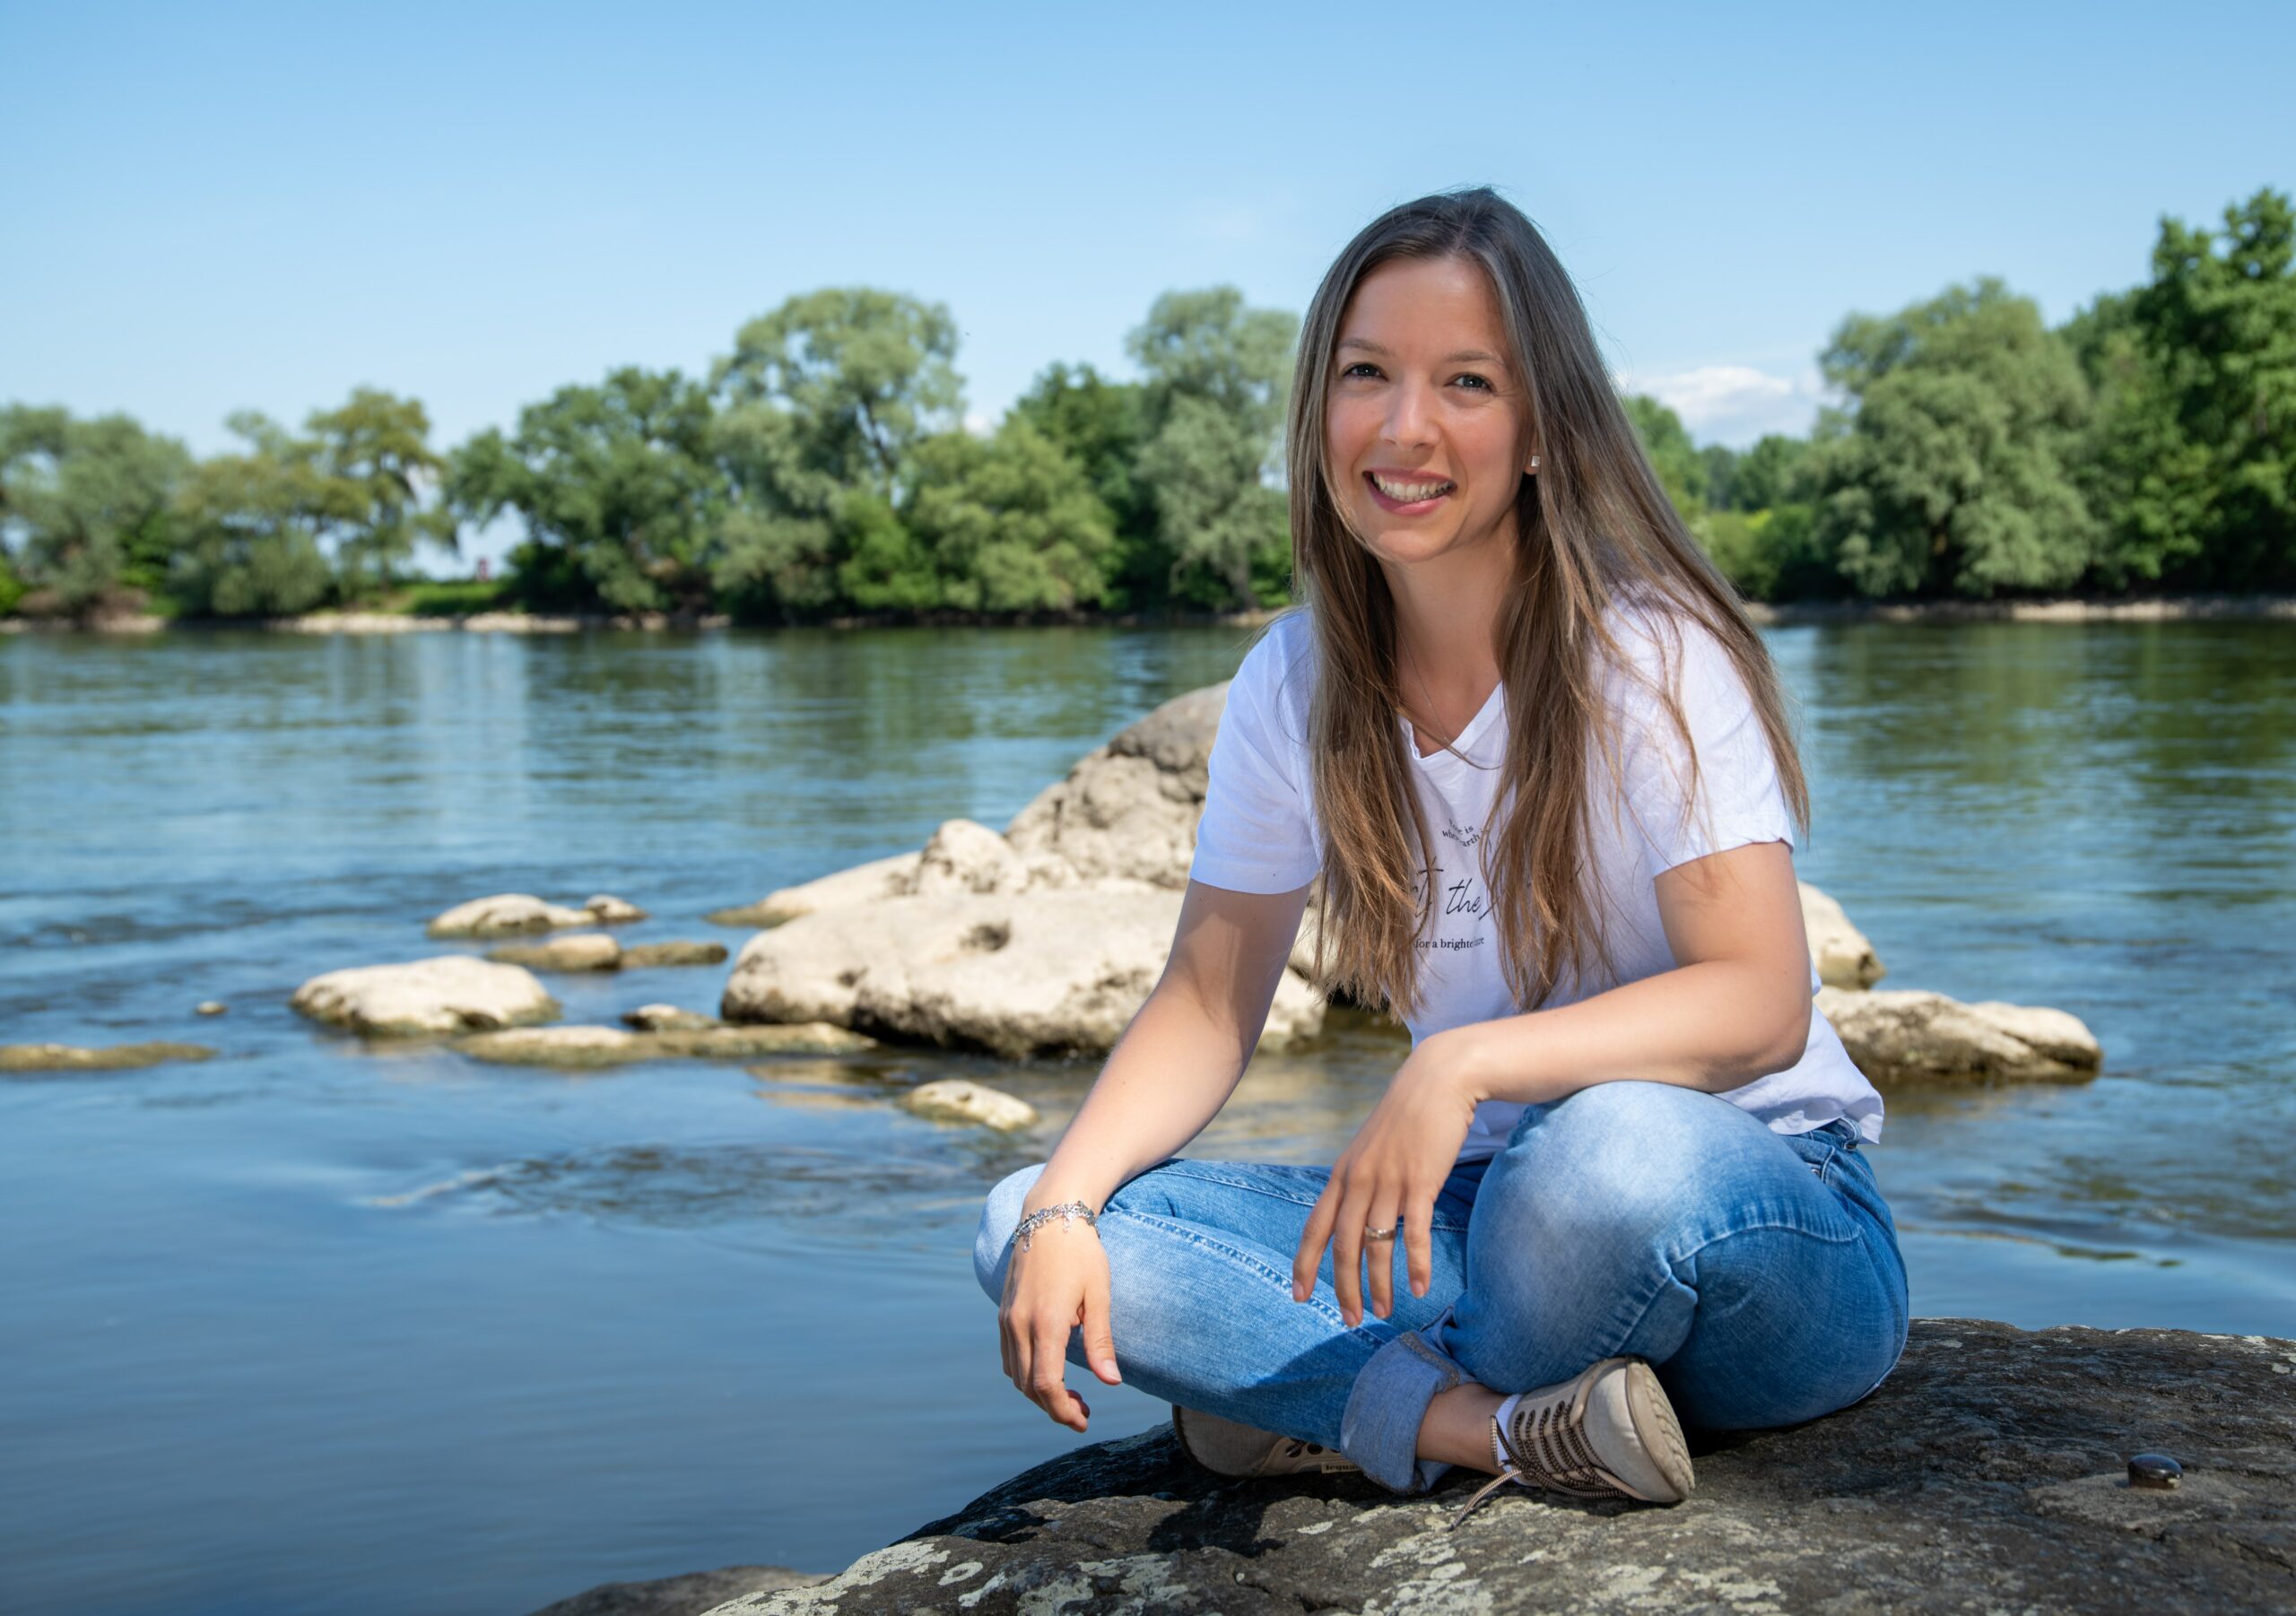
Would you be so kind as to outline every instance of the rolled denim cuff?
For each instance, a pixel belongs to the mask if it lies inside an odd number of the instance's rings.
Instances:
[[[1416,1456],[1416,1441],[1429,1405],[1435,1395],[1469,1378],[1463,1368],[1414,1330],[1395,1337],[1378,1349],[1355,1377],[1342,1420],[1339,1447],[1344,1454],[1361,1466],[1367,1476],[1394,1491],[1409,1494],[1428,1491],[1451,1466],[1447,1463]]]

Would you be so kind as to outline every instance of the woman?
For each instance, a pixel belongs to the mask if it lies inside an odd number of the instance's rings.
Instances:
[[[1062,1383],[1065,1360],[1170,1401],[1185,1449],[1228,1475],[1356,1468],[1396,1492],[1423,1492],[1455,1464],[1493,1474],[1452,1524],[1503,1482],[1673,1503],[1694,1485],[1682,1429],[1772,1427],[1831,1412],[1878,1386],[1903,1350],[1908,1298],[1892,1219],[1859,1147],[1879,1139],[1883,1106],[1818,1012],[1790,851],[1808,804],[1777,679],[1760,639],[1669,504],[1616,397],[1570,282],[1527,218],[1486,188],[1422,198],[1378,218],[1341,253],[1307,311],[1287,424],[1297,607],[1268,626],[1232,682],[1209,761],[1209,789],[1170,961],[1051,1156],[996,1186],[981,1221],[975,1269],[999,1309],[1004,1370],[1052,1419],[1083,1431],[1090,1408]],[[1239,1082],[1320,874],[1316,979],[1402,1014],[1413,1048],[1331,1169],[1179,1159]]]

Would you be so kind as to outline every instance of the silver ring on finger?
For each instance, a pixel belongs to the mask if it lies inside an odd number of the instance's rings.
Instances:
[[[1392,1239],[1401,1233],[1404,1224],[1400,1217],[1393,1229],[1380,1229],[1367,1225],[1364,1231],[1365,1239]]]

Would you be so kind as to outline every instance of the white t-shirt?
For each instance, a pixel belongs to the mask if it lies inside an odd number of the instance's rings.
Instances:
[[[1606,699],[1622,716],[1627,812],[1615,815],[1609,767],[1590,754],[1588,834],[1614,974],[1577,979],[1567,963],[1547,1006],[1560,1007],[1678,966],[1664,932],[1652,881],[1659,873],[1690,860],[1750,843],[1793,840],[1793,824],[1760,718],[1728,654],[1706,629],[1688,619],[1615,605],[1605,620],[1627,653],[1654,678],[1667,670],[1697,750],[1698,801],[1690,803],[1680,735],[1650,691],[1614,668],[1605,682]],[[1322,839],[1312,797],[1306,740],[1317,645],[1305,612],[1281,618],[1247,655],[1230,687],[1209,760],[1209,788],[1189,872],[1190,879],[1228,890],[1274,894],[1306,886],[1320,869]],[[1493,816],[1508,724],[1503,681],[1457,739],[1455,749],[1420,758],[1405,717],[1396,715],[1431,835],[1434,920],[1419,939],[1422,1004],[1407,1021],[1414,1043],[1439,1030],[1519,1013],[1504,977],[1479,847]],[[1805,1047],[1795,1064],[1721,1094],[1783,1134],[1800,1134],[1847,1117],[1867,1142],[1880,1138],[1884,1106],[1813,1003]],[[1479,1105],[1457,1160],[1475,1160],[1499,1151],[1525,1108],[1494,1099]]]

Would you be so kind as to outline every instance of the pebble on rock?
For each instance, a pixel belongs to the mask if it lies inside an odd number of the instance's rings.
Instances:
[[[2171,1490],[2179,1485],[2182,1473],[2179,1463],[2169,1455],[2158,1453],[2144,1453],[2131,1456],[2126,1466],[2131,1487],[2156,1490]]]

